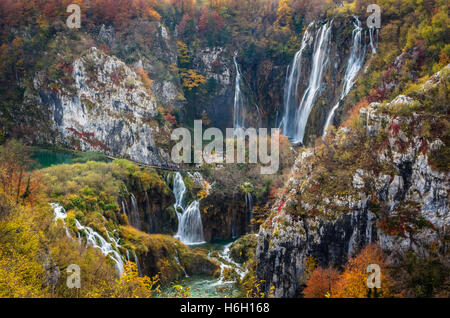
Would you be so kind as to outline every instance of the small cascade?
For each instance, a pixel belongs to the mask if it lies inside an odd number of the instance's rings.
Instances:
[[[137,256],[135,251],[133,249],[133,255],[136,265],[138,272],[138,276],[140,277],[144,276],[142,274],[142,272],[139,260]]]
[[[319,94],[322,84],[322,76],[328,65],[328,55],[329,45],[331,38],[332,21],[325,24],[320,28],[315,37],[311,71],[309,79],[308,86],[304,92],[300,103],[296,103],[298,85],[297,81],[300,75],[294,72],[300,73],[299,66],[301,62],[302,49],[297,54],[292,67],[292,82],[289,78],[287,91],[285,93],[285,114],[283,117],[283,123],[281,127],[284,135],[288,136],[295,143],[303,143],[306,125],[313,106]],[[309,41],[309,33],[307,29],[302,46],[303,49]],[[292,110],[292,105],[295,108]],[[295,82],[293,81],[295,77]]]
[[[186,187],[183,180],[182,175],[178,172],[176,172],[173,181],[173,191],[176,201],[174,205],[175,211],[179,212],[179,209],[183,210],[184,198],[184,196],[186,192]]]
[[[189,245],[197,244],[201,244],[205,243],[203,233],[203,228],[200,210],[198,201],[194,201],[179,217],[179,222],[178,231],[176,237],[182,242]]]
[[[131,214],[129,219],[130,225],[139,230],[140,230],[140,222],[139,211],[137,202],[136,198],[133,193],[130,193],[131,203]]]
[[[221,273],[219,281],[215,284],[219,285],[225,283],[234,283],[234,281],[228,282],[224,281],[224,270],[228,268],[233,268],[240,277],[242,280],[247,273],[247,271],[243,270],[241,265],[235,262],[230,256],[230,247],[231,247],[233,243],[229,243],[231,244],[226,245],[223,250],[219,253],[220,257],[226,262],[221,262],[220,266],[221,270]]]
[[[66,234],[67,237],[71,238],[70,232],[65,223],[65,219],[67,218],[67,213],[65,209],[60,205],[56,203],[52,203],[50,204],[53,209],[55,218],[55,222],[59,221],[57,220],[62,220],[62,222],[63,222]]]
[[[338,101],[336,105],[332,108],[324,126],[323,132],[323,136],[326,136],[326,131],[329,125],[331,125],[334,118],[335,113],[343,99],[348,95],[354,84],[357,76],[363,65],[365,59],[366,51],[366,46],[363,39],[363,29],[361,23],[357,17],[354,17],[355,20],[354,25],[354,29],[352,33],[352,41],[351,48],[348,60],[344,77],[344,82],[340,96]]]
[[[122,257],[116,250],[119,246],[118,245],[118,241],[112,239],[108,242],[99,234],[91,228],[87,226],[82,226],[76,218],[75,220],[76,226],[78,230],[84,232],[86,236],[87,245],[91,245],[95,248],[100,250],[104,255],[110,257],[114,261],[117,272],[121,275],[124,270],[124,262]],[[112,248],[114,243],[114,246],[116,249]]]
[[[379,32],[377,31],[379,30],[372,27],[370,28],[369,29],[370,46],[371,48],[372,54],[376,54],[377,53],[378,43],[378,38]]]
[[[186,187],[180,173],[176,171],[173,186],[173,191],[176,201],[174,205],[178,218],[178,230],[175,237],[185,244],[191,245],[204,243],[203,227],[199,205],[198,201],[192,202],[189,207],[185,208],[184,203],[184,198],[186,191]]]

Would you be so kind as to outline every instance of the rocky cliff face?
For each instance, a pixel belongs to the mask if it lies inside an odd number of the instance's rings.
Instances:
[[[196,51],[193,62],[194,68],[200,70],[201,74],[205,76],[208,88],[207,102],[203,105],[195,105],[195,107],[200,107],[208,116],[211,121],[211,126],[219,128],[224,130],[233,127],[234,82],[236,73],[233,67],[232,54],[222,47],[215,47],[211,48],[206,48]]]
[[[122,62],[116,58],[106,55],[94,47],[75,60],[71,68],[73,83],[70,87],[59,85],[58,82],[46,83],[46,79],[38,75],[34,81],[34,88],[37,94],[29,96],[27,103],[38,103],[49,115],[50,119],[53,123],[53,128],[57,135],[55,143],[61,143],[69,147],[85,151],[100,151],[116,157],[127,157],[135,161],[151,165],[164,166],[170,165],[170,160],[165,149],[160,145],[165,143],[169,138],[167,129],[156,121],[155,117],[157,113],[155,98],[143,84],[139,76]]]
[[[373,164],[367,165],[360,158],[364,155],[359,152],[349,161],[356,164],[346,166],[347,175],[342,175],[338,183],[334,175],[328,176],[334,184],[333,189],[327,189],[319,154],[315,155],[312,150],[305,150],[297,161],[290,179],[273,212],[272,216],[260,230],[257,251],[257,277],[265,282],[266,291],[274,285],[276,298],[300,296],[305,257],[314,256],[321,266],[341,265],[368,243],[376,243],[392,254],[411,249],[425,256],[430,245],[441,247],[443,238],[447,235],[450,218],[448,206],[449,177],[447,169],[437,169],[432,164],[432,157],[447,146],[448,138],[440,130],[430,134],[423,133],[428,125],[440,127],[442,123],[437,116],[430,117],[426,112],[420,111],[427,102],[420,98],[448,84],[449,65],[444,70],[432,77],[416,95],[417,99],[401,95],[385,106],[374,102],[360,113],[360,124],[367,137],[367,141],[378,139],[377,148],[365,150],[372,151]],[[358,140],[354,128],[342,128],[334,138],[328,151],[336,144],[337,149],[350,149],[343,146],[357,147]],[[418,109],[403,114],[397,109]]]

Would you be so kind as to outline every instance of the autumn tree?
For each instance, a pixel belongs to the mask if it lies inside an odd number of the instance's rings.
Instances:
[[[335,298],[353,298],[388,297],[392,297],[393,295],[391,291],[392,287],[392,280],[389,276],[386,257],[380,247],[373,244],[366,246],[356,257],[350,259],[345,267],[344,271],[335,284],[331,296]],[[368,274],[367,269],[370,264],[376,264],[380,266],[381,270],[381,289],[369,289],[367,285]]]
[[[290,7],[289,0],[280,0],[277,12],[277,18],[276,22],[279,26],[283,27],[287,27],[291,24],[292,20],[293,12],[292,8]]]
[[[304,297],[309,298],[320,298],[331,297],[335,285],[340,275],[339,271],[331,267],[326,268],[318,267],[313,272],[310,278],[307,282],[306,287],[303,291]]]

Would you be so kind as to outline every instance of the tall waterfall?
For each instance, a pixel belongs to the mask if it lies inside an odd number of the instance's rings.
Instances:
[[[296,91],[298,87],[295,82],[288,83],[285,95],[288,102],[285,106],[285,114],[283,120],[282,128],[283,134],[291,138],[294,143],[303,142],[307,122],[311,111],[320,90],[322,82],[322,76],[324,71],[328,65],[328,50],[331,37],[332,21],[322,26],[317,33],[315,38],[311,72],[310,74],[308,87],[305,91],[299,104],[294,102],[297,97]],[[292,75],[290,81],[295,79],[298,80],[298,73],[300,73],[301,58],[302,52],[307,43],[302,43],[302,47],[299,52],[294,61],[291,71]],[[295,113],[291,111],[290,98],[295,98],[292,102],[295,107]],[[308,40],[308,29],[303,40]]]
[[[309,42],[312,35],[310,30],[314,23],[311,23],[306,30],[302,40],[301,48],[296,54],[292,63],[288,68],[286,76],[285,86],[284,91],[284,114],[281,122],[280,129],[287,135],[292,132],[291,136],[295,130],[296,122],[294,118],[298,105],[298,88],[300,80],[302,74],[301,65],[303,52],[307,46]]]
[[[237,62],[237,52],[235,52],[233,59],[236,71],[235,87],[234,108],[233,116],[234,116],[233,124],[235,129],[240,128],[245,128],[244,125],[245,118],[244,113],[244,98],[243,94],[241,90],[241,83],[242,77],[241,72],[239,66]]]
[[[253,197],[251,193],[247,193],[245,194],[246,210],[247,210],[248,226],[249,229],[251,229],[254,227],[251,225],[251,221],[253,218],[253,212],[254,210]]]
[[[352,33],[352,39],[351,48],[348,60],[344,77],[344,81],[341,93],[338,101],[336,105],[332,108],[324,126],[323,132],[323,136],[327,135],[326,134],[326,130],[330,124],[331,125],[334,118],[335,113],[343,99],[348,95],[354,84],[356,77],[363,65],[365,59],[366,51],[366,45],[364,39],[363,29],[361,23],[357,17],[353,17],[355,18],[354,29]]]
[[[186,209],[184,203],[184,198],[186,191],[186,187],[180,173],[176,171],[173,183],[173,191],[176,201],[174,205],[178,218],[178,230],[175,237],[179,239],[182,242],[189,245],[205,243],[203,232],[203,227],[199,205],[198,201],[192,202]]]

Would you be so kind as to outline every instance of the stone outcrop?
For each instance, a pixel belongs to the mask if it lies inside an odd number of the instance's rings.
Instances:
[[[417,134],[422,130],[414,128],[430,119],[413,112],[409,115],[401,116],[391,116],[388,110],[404,105],[411,107],[418,102],[407,96],[399,96],[387,105],[373,103],[360,114],[370,139],[381,135],[386,137],[383,148],[375,150],[376,159],[385,169],[378,173],[360,168],[355,171],[348,185],[348,192],[345,196],[320,191],[316,206],[309,206],[298,202],[300,196],[313,195],[305,191],[302,185],[307,182],[315,168],[310,159],[314,157],[313,151],[305,150],[296,162],[293,173],[285,189],[286,195],[282,195],[274,208],[273,215],[260,229],[257,251],[257,274],[259,279],[265,281],[265,289],[275,286],[275,297],[292,297],[299,296],[301,292],[305,260],[307,256],[315,257],[321,266],[342,265],[363,247],[370,243],[376,243],[385,250],[395,253],[411,249],[425,256],[430,244],[441,246],[441,239],[448,229],[450,218],[448,203],[449,175],[444,171],[438,171],[429,164],[429,152],[446,145],[438,138],[426,138]],[[396,218],[405,210],[409,212],[417,211],[417,219],[420,225],[413,225],[411,219],[405,223],[406,228],[415,226],[415,231],[386,231],[380,223],[382,217]],[[351,129],[343,128],[338,133],[333,142],[338,143],[353,137]],[[442,81],[439,72],[425,84],[423,90],[428,90]],[[305,212],[299,215],[289,213],[290,210],[299,208]]]
[[[157,114],[155,98],[147,88],[143,85],[139,76],[122,62],[116,58],[106,55],[93,47],[79,58],[74,61],[72,75],[73,83],[71,87],[64,86],[60,88],[56,85],[44,85],[45,80],[38,75],[34,81],[34,88],[37,92],[43,109],[48,112],[54,129],[58,134],[55,142],[83,151],[99,151],[115,157],[126,157],[132,160],[150,165],[163,166],[170,165],[170,159],[166,151],[157,145],[169,137],[167,130],[154,119]]]

